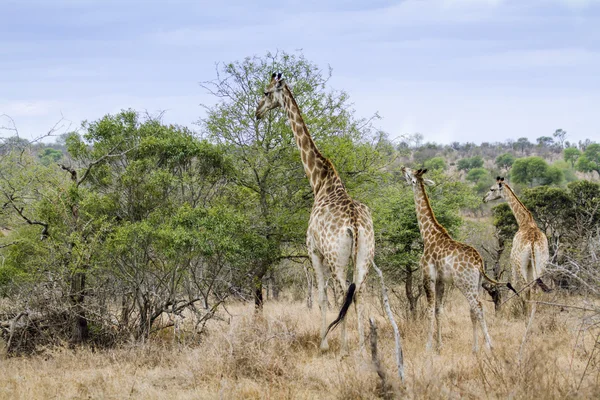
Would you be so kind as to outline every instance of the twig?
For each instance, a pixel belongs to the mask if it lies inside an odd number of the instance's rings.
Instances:
[[[600,311],[600,310],[596,309],[587,308],[578,306],[574,306],[548,302],[534,300],[528,302],[533,303],[548,305],[552,306],[577,309],[585,311],[597,312]]]
[[[373,267],[378,275],[380,279],[382,287],[382,294],[384,302],[384,307],[386,312],[394,331],[395,341],[396,359],[398,374],[403,383],[404,381],[404,375],[403,356],[401,340],[399,330],[390,307],[389,300],[387,293],[387,289],[385,285],[383,275],[381,270],[373,263]]]
[[[16,325],[21,317],[26,316],[29,314],[26,312],[21,312],[14,318],[10,325],[10,331],[9,338],[7,342],[7,347],[6,345],[7,352],[9,352],[13,337]]]
[[[523,337],[522,342],[520,346],[518,358],[519,365],[521,365],[522,357],[524,349],[524,346],[526,342],[528,334],[532,325],[537,306],[535,302],[532,307],[530,316],[526,330]]]
[[[581,378],[577,387],[578,392],[580,388],[587,371],[594,354],[596,348],[598,344],[598,340],[600,339],[600,332],[597,336],[591,352],[586,364],[586,366],[582,374]]]

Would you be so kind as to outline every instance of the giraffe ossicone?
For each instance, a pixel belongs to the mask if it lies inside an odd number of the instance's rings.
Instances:
[[[357,314],[360,348],[364,350],[363,305],[361,295],[366,277],[374,256],[374,235],[372,219],[368,207],[350,197],[331,161],[323,156],[315,144],[302,117],[300,110],[289,87],[280,73],[273,73],[270,81],[264,90],[255,114],[258,121],[271,110],[281,107],[285,110],[299,150],[304,168],[314,193],[314,200],[307,231],[307,247],[309,256],[317,278],[321,316],[321,350],[328,350],[327,332],[341,323],[341,332],[342,352],[347,352],[346,323],[345,315],[350,305],[353,301]],[[345,294],[345,300],[336,320],[328,326],[326,318],[327,306],[325,279],[326,268],[328,268]],[[351,261],[354,267],[351,286],[346,283],[347,266]]]

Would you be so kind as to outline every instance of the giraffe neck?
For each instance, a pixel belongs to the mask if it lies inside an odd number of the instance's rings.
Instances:
[[[519,226],[521,227],[533,224],[536,225],[530,212],[518,198],[512,189],[506,184],[504,184],[504,188],[505,198],[515,217]]]
[[[416,209],[417,218],[419,227],[425,246],[431,245],[433,243],[439,238],[439,234],[448,237],[449,236],[445,228],[441,226],[436,219],[432,209],[425,189],[424,184],[421,180],[418,180],[416,185],[413,187]]]
[[[330,185],[337,183],[342,184],[332,163],[322,155],[313,140],[303,119],[299,108],[288,86],[286,84],[283,89],[283,97],[284,107],[287,114],[290,125],[295,137],[297,145],[301,153],[301,157],[305,172],[311,184],[315,196],[323,189]]]

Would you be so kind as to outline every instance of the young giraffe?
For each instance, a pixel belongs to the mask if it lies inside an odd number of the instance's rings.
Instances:
[[[504,178],[497,177],[496,182],[491,188],[483,200],[484,203],[499,199],[505,199],[512,211],[517,221],[519,228],[513,240],[512,248],[510,256],[513,282],[517,282],[521,285],[527,284],[535,281],[540,288],[545,292],[551,290],[542,282],[541,277],[545,271],[546,265],[549,259],[549,254],[548,243],[546,236],[538,227],[531,213],[518,198],[510,186],[504,182]],[[528,309],[526,301],[531,300],[531,292],[529,287],[525,291],[525,301],[523,304],[523,311],[527,314]]]
[[[496,285],[501,284],[485,275],[483,260],[479,253],[472,247],[452,239],[446,230],[436,219],[432,209],[424,185],[432,186],[435,182],[422,178],[428,169],[420,169],[413,172],[410,168],[402,167],[402,172],[408,184],[412,184],[419,228],[424,242],[424,251],[420,261],[420,265],[423,273],[423,282],[428,303],[429,327],[428,339],[426,349],[430,350],[432,345],[434,326],[436,321],[437,352],[442,347],[441,328],[441,318],[445,283],[453,282],[467,299],[470,307],[470,314],[473,326],[473,352],[478,352],[477,322],[481,326],[488,349],[492,350],[492,343],[487,328],[481,303],[479,299],[480,286],[482,277]],[[507,287],[512,290],[510,283],[505,283]]]
[[[321,350],[328,350],[327,336],[329,330],[341,322],[342,327],[341,331],[342,353],[347,353],[346,326],[345,315],[353,299],[357,313],[360,349],[364,346],[363,307],[360,295],[368,270],[373,260],[374,252],[374,234],[372,221],[368,207],[352,199],[347,192],[331,161],[323,156],[316,146],[304,122],[299,108],[290,89],[279,74],[273,74],[270,82],[267,86],[256,110],[256,118],[260,119],[270,110],[280,107],[285,109],[300,152],[305,171],[314,192],[314,202],[309,221],[307,235],[307,248],[317,279],[321,317]],[[328,326],[326,320],[327,303],[325,293],[325,265],[329,267],[331,272],[346,295],[345,300],[337,319]],[[347,265],[351,259],[354,267],[352,284],[348,286],[345,279]]]

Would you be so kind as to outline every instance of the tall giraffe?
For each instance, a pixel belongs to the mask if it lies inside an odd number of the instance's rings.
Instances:
[[[314,200],[307,231],[307,248],[317,279],[321,317],[321,350],[328,350],[327,332],[341,322],[341,332],[342,352],[347,353],[346,324],[345,315],[353,299],[357,313],[360,349],[364,347],[363,306],[360,296],[367,273],[374,256],[374,233],[372,220],[368,207],[352,199],[347,192],[332,162],[323,156],[316,146],[305,124],[298,106],[289,87],[279,74],[273,74],[270,82],[265,89],[256,111],[256,118],[260,119],[270,110],[280,107],[285,109],[300,152],[305,172],[313,189]],[[329,267],[332,274],[337,280],[345,294],[345,300],[337,318],[328,327],[326,319],[327,303],[325,292],[325,266]],[[348,286],[346,282],[346,268],[351,259],[354,266],[352,284]]]
[[[509,185],[505,183],[503,177],[497,177],[495,183],[483,199],[484,203],[499,199],[506,200],[517,221],[519,228],[514,237],[510,257],[513,282],[525,285],[535,281],[540,288],[546,292],[551,290],[542,282],[541,277],[545,273],[546,264],[549,259],[549,251],[547,237],[538,227],[531,213],[519,199]],[[526,301],[531,300],[531,289],[527,286],[524,297]],[[523,303],[523,311],[527,313],[527,303]]]
[[[420,169],[414,172],[410,168],[402,167],[402,172],[407,183],[412,185],[419,228],[424,242],[424,251],[420,261],[423,277],[423,282],[428,304],[429,328],[427,350],[431,349],[433,338],[434,325],[436,325],[437,346],[436,351],[440,351],[442,345],[441,330],[441,318],[445,284],[453,282],[467,299],[470,307],[470,314],[473,326],[473,352],[478,352],[477,322],[481,326],[488,349],[492,349],[492,343],[487,328],[482,307],[479,296],[482,277],[494,284],[501,284],[485,275],[483,259],[473,247],[452,239],[445,228],[436,220],[425,189],[425,185],[431,186],[435,182],[422,178],[428,169]],[[509,289],[514,290],[510,283],[505,283]]]

